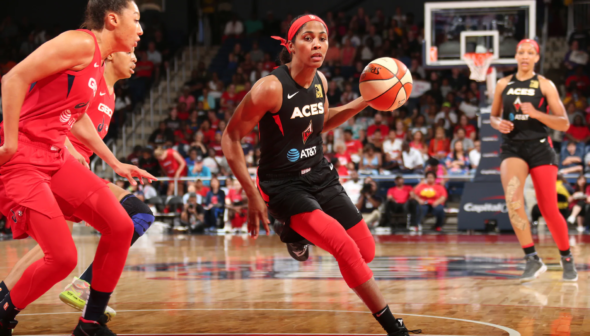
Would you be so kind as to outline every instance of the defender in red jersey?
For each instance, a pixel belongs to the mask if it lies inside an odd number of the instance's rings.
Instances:
[[[175,179],[169,182],[168,186],[167,195],[169,196],[174,195],[174,187],[176,183],[177,189],[178,194],[183,194],[183,183],[177,179],[183,177],[187,175],[186,166],[186,162],[178,152],[173,149],[165,149],[159,146],[154,152],[155,157],[159,162],[162,169],[165,173],[167,177]]]
[[[98,87],[98,94],[89,106],[87,113],[94,125],[100,137],[104,138],[107,132],[115,102],[114,85],[118,80],[132,77],[137,60],[133,52],[119,52],[108,56],[104,68],[104,76]],[[144,234],[154,221],[154,217],[149,207],[127,191],[105,180],[111,191],[119,201],[129,216],[133,221],[135,229],[131,245]],[[60,299],[65,303],[79,310],[83,309],[86,303],[92,279],[92,263],[83,274],[66,287],[65,291],[60,294]],[[24,256],[5,279],[4,284],[8,289],[12,288],[29,265],[43,257],[43,252],[38,244]],[[81,163],[87,167],[89,158],[94,153],[70,133],[68,133],[69,143],[66,139],[66,146],[71,154]],[[110,321],[117,313],[108,306],[105,314]],[[69,186],[53,183],[51,187],[54,192],[61,188],[69,188]],[[81,221],[75,218],[67,218],[70,231],[74,222]],[[0,290],[0,300],[6,294]],[[68,204],[59,204],[66,209]]]
[[[134,177],[154,179],[154,177],[136,167],[120,163],[102,141],[85,111],[95,95],[103,72],[103,60],[112,53],[122,51],[130,52],[136,45],[142,33],[137,5],[132,0],[90,0],[87,7],[86,30],[66,32],[41,46],[2,78],[2,92],[4,119],[1,135],[0,160],[0,211],[13,221],[13,232],[16,238],[32,236],[44,251],[45,257],[29,266],[9,293],[2,300],[0,314],[0,336],[9,335],[17,323],[14,319],[19,312],[72,272],[77,262],[77,251],[63,215],[75,216],[89,222],[102,234],[94,261],[92,287],[84,313],[73,334],[80,335],[113,334],[101,320],[110,297],[122,272],[133,233],[133,223],[117,200],[101,180],[78,162],[64,147],[68,129],[85,145],[106,161],[117,173],[128,178],[135,185]],[[69,185],[70,190],[51,190],[52,184]],[[58,201],[69,206],[60,211]]]

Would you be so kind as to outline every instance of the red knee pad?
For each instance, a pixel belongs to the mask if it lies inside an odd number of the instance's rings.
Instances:
[[[362,220],[353,227],[347,230],[347,234],[355,241],[358,247],[363,258],[367,264],[373,261],[375,254],[375,242],[371,233],[367,225],[364,220]]]
[[[368,281],[373,275],[355,241],[347,232],[337,220],[320,210],[315,210],[311,212],[299,214],[291,217],[291,228],[315,245],[325,250],[334,256],[336,259],[344,279],[350,288],[354,288]],[[369,249],[367,249],[367,257],[370,257]],[[373,247],[373,256],[374,254],[374,245]]]

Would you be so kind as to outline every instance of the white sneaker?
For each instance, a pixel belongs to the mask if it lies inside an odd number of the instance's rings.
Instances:
[[[582,226],[578,226],[577,229],[577,231],[581,233],[585,231],[585,228]]]
[[[567,218],[567,222],[571,224],[575,224],[575,222],[576,218],[574,216],[570,216]]]
[[[83,311],[89,296],[90,292],[90,284],[83,280],[75,277],[72,283],[66,286],[63,292],[60,293],[59,297],[62,302],[77,310]],[[105,311],[105,315],[108,321],[112,320],[116,315],[116,311],[111,308],[107,306]]]

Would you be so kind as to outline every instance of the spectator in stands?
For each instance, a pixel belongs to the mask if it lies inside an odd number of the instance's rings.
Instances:
[[[203,102],[203,108],[206,110],[216,109],[217,108],[216,103],[216,101],[214,97],[210,95],[209,91],[210,90],[206,87],[202,89],[202,94],[198,99],[199,102]]]
[[[564,175],[575,173],[579,173],[583,172],[583,152],[584,150],[582,146],[577,146],[575,142],[568,142],[567,146],[565,151],[562,150],[561,161],[562,159],[560,170],[559,172]]]
[[[159,128],[153,131],[148,140],[149,144],[154,148],[163,144],[168,141],[174,141],[174,136],[173,131],[167,127],[167,122],[162,120],[159,124]]]
[[[115,94],[116,98],[115,103],[115,113],[119,114],[124,115],[132,110],[132,102],[127,91],[123,91],[121,88],[116,86],[115,89]]]
[[[468,152],[474,147],[474,143],[471,138],[466,137],[466,131],[462,128],[460,127],[455,129],[455,136],[451,143],[451,148],[454,148],[454,144],[457,142],[462,142],[464,151]]]
[[[403,138],[398,138],[395,130],[390,130],[388,136],[388,137],[383,143],[383,153],[385,154],[389,153],[392,159],[396,158],[401,150],[403,141]]]
[[[203,142],[206,146],[207,145],[213,141],[214,141],[215,134],[215,130],[210,127],[210,121],[206,118],[201,124],[200,131],[203,135]]]
[[[360,196],[360,192],[363,186],[363,182],[359,178],[359,173],[355,170],[351,170],[349,173],[350,178],[346,182],[342,183],[344,189],[351,200],[353,204],[357,204]]]
[[[156,49],[161,53],[163,61],[168,61],[170,58],[170,50],[169,46],[167,42],[164,38],[163,32],[159,29],[154,32],[154,42],[156,46]]]
[[[140,101],[143,97],[144,93],[150,88],[154,75],[155,66],[153,62],[149,60],[145,51],[136,51],[138,61],[136,65],[134,77],[129,81],[130,90],[132,93],[132,97],[135,102]]]
[[[389,132],[389,127],[384,123],[383,122],[383,118],[382,114],[379,112],[375,115],[374,119],[374,123],[367,128],[367,136],[369,137],[373,136],[373,135],[378,128],[382,134],[388,134]],[[396,136],[397,138],[397,134],[396,132]]]
[[[227,108],[231,105],[232,106],[237,106],[238,102],[237,99],[236,88],[234,84],[230,84],[228,87],[227,91],[224,92],[221,97],[221,102],[220,104],[222,108]]]
[[[209,144],[209,148],[214,150],[215,152],[215,156],[216,158],[225,156],[223,154],[221,143],[221,139],[222,133],[219,131],[218,130],[215,134],[215,136],[214,141]]]
[[[156,45],[153,41],[148,43],[148,49],[146,55],[147,55],[147,59],[153,63],[155,67],[155,76],[157,82],[158,80],[160,67],[162,63],[162,54],[156,49]]]
[[[372,39],[367,39],[365,42],[363,47],[359,50],[360,52],[358,53],[361,61],[365,62],[363,63],[367,63],[370,61],[374,59],[374,43]]]
[[[435,216],[436,220],[433,230],[440,232],[444,223],[445,216],[444,205],[448,196],[446,189],[441,185],[436,183],[437,175],[432,171],[427,171],[425,174],[425,181],[422,182],[415,187],[412,193],[412,197],[417,201],[420,206],[419,216],[417,220],[418,228],[420,228],[424,217],[429,213],[431,213]]]
[[[377,34],[376,27],[372,24],[369,28],[369,32],[363,38],[363,43],[370,39],[374,42],[373,43],[374,48],[379,48],[383,45],[383,41],[382,37]]]
[[[463,143],[462,141],[456,141],[453,145],[453,149],[444,160],[448,173],[454,175],[464,175],[468,173],[470,169],[470,164],[469,157],[466,150],[464,150]]]
[[[244,32],[244,27],[242,23],[236,14],[234,14],[231,20],[227,22],[227,23],[225,27],[223,39],[224,40],[228,38],[240,38],[241,36]]]
[[[570,45],[570,50],[565,54],[564,59],[564,63],[565,67],[569,70],[569,73],[571,73],[577,68],[586,66],[588,59],[588,53],[584,50],[580,50],[579,46],[579,42],[574,40]]]
[[[346,147],[346,152],[350,155],[354,162],[358,162],[362,156],[363,148],[363,147],[362,143],[358,140],[353,139],[353,133],[351,129],[345,129],[344,134],[344,139]],[[355,158],[356,155],[356,160]]]
[[[590,47],[590,35],[586,29],[584,28],[584,24],[581,22],[576,25],[575,29],[569,37],[568,42],[571,45],[574,41],[578,42],[579,46],[579,49],[586,50]]]
[[[184,86],[183,89],[182,94],[178,99],[179,103],[185,103],[187,107],[188,112],[189,111],[194,109],[196,105],[196,101],[194,96],[190,94],[190,87],[188,86]]]
[[[567,131],[564,135],[569,142],[587,144],[590,140],[590,131],[584,123],[584,119],[579,115],[574,116],[573,122]]]
[[[459,124],[456,125],[454,129],[454,133],[457,133],[458,129],[461,128],[465,131],[465,137],[474,141],[477,135],[477,129],[473,125],[469,123],[469,120],[466,115],[462,114],[459,118]]]
[[[398,119],[395,123],[395,137],[403,141],[403,140],[407,139],[407,135],[406,130],[404,123],[401,119]]]
[[[204,166],[208,167],[212,174],[217,175],[223,175],[223,173],[219,164],[217,160],[216,159],[216,153],[215,149],[209,147],[208,150],[208,154],[203,160],[203,162]]]
[[[412,136],[412,140],[410,143],[410,147],[417,149],[421,154],[423,159],[426,160],[428,159],[428,147],[426,144],[425,136],[420,130],[414,132]]]
[[[388,190],[384,212],[380,225],[381,226],[386,226],[393,223],[393,218],[398,214],[403,214],[406,220],[408,215],[410,215],[410,227],[417,227],[418,208],[418,204],[411,196],[413,189],[410,185],[404,185],[404,179],[401,175],[395,176],[395,186]]]
[[[247,36],[251,36],[258,35],[263,29],[263,23],[258,17],[256,13],[257,12],[253,12],[250,19],[245,22],[246,34]]]
[[[337,85],[335,81],[330,81],[329,83],[329,87],[328,91],[327,96],[330,106],[339,106],[341,102],[340,100],[342,95],[342,94]],[[352,121],[352,123],[354,123],[354,119],[350,117],[349,121],[353,120]]]
[[[158,194],[156,190],[153,186],[151,181],[147,180],[145,180],[144,183],[145,183],[143,186],[143,193],[146,201],[158,196]]]
[[[253,41],[252,44],[252,48],[250,52],[249,52],[251,60],[256,63],[263,62],[264,58],[264,52],[259,48],[259,44],[257,41]]]
[[[382,166],[382,160],[381,155],[377,152],[375,146],[370,143],[365,146],[363,152],[362,160],[360,161],[360,165],[359,169],[370,173],[375,175],[379,174],[379,170]]]
[[[139,161],[142,155],[143,148],[141,145],[137,145],[133,148],[133,152],[132,153],[128,155],[127,160],[130,164],[137,166],[139,166]]]
[[[204,187],[204,183],[201,179],[197,178],[194,185],[195,191],[197,194],[202,196],[202,198],[205,198],[210,189],[209,187],[205,186]],[[206,181],[208,182],[209,185],[210,183],[210,181]]]
[[[579,91],[583,95],[588,95],[588,90],[590,86],[590,78],[584,72],[584,67],[580,65],[575,67],[575,73],[566,78],[565,85],[566,87],[570,87],[572,85],[576,85]]]
[[[348,103],[353,101],[359,97],[357,93],[352,90],[352,86],[349,82],[345,84],[345,89],[341,96],[341,104],[343,105],[348,104]]]
[[[205,210],[205,222],[206,226],[211,230],[215,230],[220,227],[223,222],[223,217],[225,209],[225,193],[220,187],[220,183],[217,176],[212,176],[210,183],[211,189],[207,193],[203,201],[203,207]]]
[[[413,135],[416,131],[421,131],[422,135],[426,135],[428,132],[428,128],[426,124],[426,120],[424,116],[421,114],[417,114],[413,121],[413,126],[410,131]]]
[[[356,205],[362,215],[363,218],[369,227],[372,228],[376,226],[379,222],[381,215],[379,208],[383,201],[381,197],[376,194],[377,190],[376,184],[370,177],[366,177],[358,199]]]
[[[345,39],[343,43],[344,44],[340,51],[341,53],[339,60],[341,61],[341,65],[344,66],[352,66],[353,64],[356,53],[356,47],[353,45],[354,41],[349,38],[345,37]]]
[[[420,151],[410,146],[408,142],[404,141],[402,144],[401,157],[401,162],[400,167],[403,173],[407,174],[411,174],[422,173],[424,166],[424,162],[422,154]]]
[[[140,158],[138,167],[146,171],[154,176],[161,176],[161,172],[158,160],[154,158],[153,153],[151,148],[145,148],[142,153],[142,157]]]
[[[169,117],[164,120],[165,124],[166,122],[166,127],[174,132],[179,129],[181,125],[181,121],[178,116],[178,112],[176,109],[172,109],[169,114]]]
[[[178,152],[173,149],[165,149],[159,146],[154,152],[154,157],[158,160],[163,171],[166,177],[175,179],[168,183],[167,195],[169,196],[183,194],[183,190],[184,182],[177,180],[181,177],[186,176],[186,163],[183,157]],[[174,193],[176,189],[177,193]]]
[[[197,199],[197,194],[193,192],[188,194],[187,202],[184,204],[180,219],[183,226],[192,233],[197,232],[202,232],[204,228],[204,219],[205,211],[202,205],[198,204]]]
[[[456,124],[457,122],[457,116],[455,112],[451,111],[451,103],[445,101],[442,105],[442,109],[435,117],[435,123],[437,123],[439,119],[444,119],[444,129],[446,130],[450,130],[452,126]]]
[[[481,157],[481,141],[479,140],[475,140],[474,143],[474,147],[469,153],[469,160],[471,164],[472,169],[476,169],[479,165],[479,164]]]
[[[435,130],[435,137],[430,142],[429,148],[429,152],[428,152],[430,156],[440,160],[444,159],[449,153],[450,149],[450,145],[449,141],[446,137],[444,128],[439,126]]]
[[[349,29],[346,34],[342,39],[342,43],[345,47],[347,46],[347,42],[349,42],[349,45],[356,49],[357,47],[361,46],[362,41],[361,40],[355,33],[352,29]],[[343,65],[345,65],[344,62]],[[352,64],[353,63],[349,64],[352,65]]]
[[[210,96],[215,99],[220,99],[223,91],[224,86],[222,81],[219,79],[218,74],[219,73],[215,72],[211,75],[211,79],[208,81],[207,86],[208,90],[209,88],[208,95],[209,96]]]
[[[336,41],[336,37],[337,36],[333,35],[330,37],[329,48],[325,56],[325,62],[340,62],[341,60],[341,48],[340,44]]]
[[[193,148],[190,152],[190,157],[186,159],[188,168],[188,177],[196,177],[209,178],[212,176],[211,172],[209,168],[203,165],[203,160],[201,156],[197,156],[197,151]],[[209,180],[205,179],[203,183],[207,187],[210,185]]]

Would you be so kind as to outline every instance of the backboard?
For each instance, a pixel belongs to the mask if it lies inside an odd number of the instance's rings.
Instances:
[[[511,1],[471,1],[433,2],[425,3],[425,21],[424,42],[425,46],[424,63],[427,67],[446,67],[465,66],[465,61],[461,59],[465,52],[489,52],[495,55],[492,65],[516,65],[514,58],[517,43],[523,38],[534,38],[536,34],[536,4],[534,0],[515,0]]]

